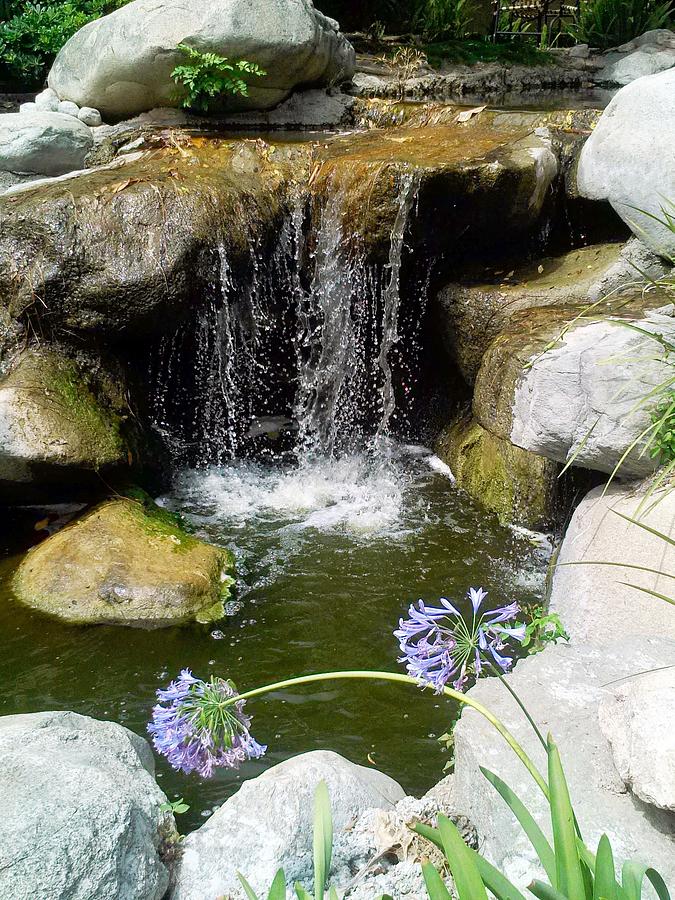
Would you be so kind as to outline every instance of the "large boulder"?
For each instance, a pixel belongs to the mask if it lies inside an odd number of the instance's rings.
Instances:
[[[675,31],[665,28],[649,31],[605,54],[603,58],[603,66],[595,76],[596,82],[617,85],[626,85],[639,78],[657,73],[672,68],[675,64]]]
[[[0,896],[11,900],[157,900],[163,897],[169,882],[169,875],[161,857],[162,842],[176,840],[173,816],[159,809],[167,800],[155,781],[153,755],[146,741],[116,723],[99,721],[70,712],[48,712],[0,717],[0,752],[3,762],[0,779],[4,809],[0,821]]]
[[[359,766],[330,751],[314,751],[289,759],[247,782],[200,828],[184,840],[171,900],[202,900],[223,895],[237,899],[245,897],[236,873],[243,873],[256,891],[263,893],[268,889],[278,868],[283,866],[288,883],[301,882],[311,889],[312,875],[312,828],[314,791],[321,780],[326,782],[330,796],[336,843],[362,812],[371,808],[390,810],[405,795],[400,786],[389,777],[376,770]]]
[[[621,477],[638,477],[650,473],[656,466],[640,437],[650,422],[650,404],[646,400],[657,386],[669,380],[672,369],[657,338],[662,336],[669,340],[675,339],[675,319],[671,316],[672,306],[645,312],[640,295],[632,303],[619,297],[618,303],[623,306],[621,318],[599,306],[586,318],[578,307],[544,308],[521,312],[510,320],[504,331],[493,341],[483,359],[476,382],[473,402],[474,416],[484,428],[526,450],[563,463],[573,460],[575,465],[610,473],[623,457]]]
[[[666,535],[671,541],[675,536],[675,493],[668,489],[647,496],[647,484],[630,484],[623,486],[613,484],[607,489],[600,487],[593,490],[580,502],[568,526],[558,557],[552,581],[550,605],[560,616],[572,640],[582,642],[590,640],[611,642],[616,634],[610,623],[623,622],[633,633],[646,635],[661,634],[675,640],[675,608],[664,600],[629,585],[675,598],[675,547],[646,529],[652,529]],[[639,525],[622,517],[638,520]],[[625,568],[626,563],[637,568]]]
[[[252,82],[247,97],[224,97],[222,102],[231,108],[268,109],[283,101],[298,85],[323,84],[349,80],[354,70],[355,56],[353,48],[339,32],[337,23],[315,10],[311,0],[216,0],[206,4],[197,0],[137,0],[83,27],[61,49],[49,75],[49,86],[63,99],[100,110],[104,118],[121,118],[161,106],[178,106],[180,101],[170,72],[185,59],[176,47],[183,43],[203,53],[214,53],[232,60],[245,59],[262,67],[268,74]]]
[[[639,798],[650,805],[675,812],[675,693],[675,667],[664,670],[644,673],[612,687],[611,695],[601,702],[599,710],[600,726],[611,746],[615,766],[625,784]]]
[[[549,731],[559,747],[580,829],[589,848],[595,853],[601,834],[608,834],[619,869],[626,859],[636,859],[659,870],[668,884],[675,884],[675,838],[671,813],[649,807],[628,791],[615,767],[609,743],[599,727],[598,709],[612,693],[607,684],[658,666],[675,665],[675,642],[661,637],[632,636],[625,631],[630,622],[609,616],[605,624],[614,639],[602,644],[589,643],[559,644],[519,662],[507,679],[545,735]],[[499,775],[528,808],[550,839],[550,811],[544,796],[524,766],[485,717],[466,707],[455,729],[455,767],[453,800],[475,825],[483,854],[522,890],[540,873],[540,864],[529,841],[509,809],[480,771],[481,766]],[[468,694],[485,706],[506,725],[545,776],[546,756],[532,729],[510,694],[495,677],[480,680]]]
[[[133,458],[130,447],[124,437],[124,420],[128,410],[112,384],[106,384],[107,392],[101,391],[101,382],[91,378],[92,371],[86,372],[73,360],[52,350],[23,350],[0,383],[0,489],[5,494],[39,481],[44,490],[59,490],[59,484],[84,488],[86,483],[90,488],[97,479],[96,473],[128,467]]]
[[[37,111],[5,114],[0,119],[0,170],[23,174],[41,174],[53,176],[60,175],[83,167],[86,155],[93,145],[93,139],[90,129],[82,122],[70,116],[50,111]]]
[[[226,550],[209,545],[186,533],[171,514],[157,507],[150,500],[121,498],[104,503],[33,548],[21,562],[12,579],[13,589],[19,600],[36,609],[72,623],[113,623],[121,625],[156,627],[194,620],[207,622],[223,616],[223,601],[229,594],[233,564],[231,554]]]
[[[664,219],[663,208],[675,201],[675,67],[663,72],[637,79],[620,90],[606,108],[595,129],[584,146],[579,161],[577,176],[578,189],[582,196],[599,200],[608,200],[637,236],[662,256],[675,257],[675,234],[657,219]]]

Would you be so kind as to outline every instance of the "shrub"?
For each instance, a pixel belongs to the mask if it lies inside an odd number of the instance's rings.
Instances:
[[[26,0],[10,3],[4,0],[0,12],[4,12],[6,19],[0,22],[0,78],[38,85],[43,81],[57,53],[72,35],[86,24],[122,5],[126,0],[48,0],[41,2]]]
[[[202,53],[182,43],[178,48],[185,56],[185,63],[174,68],[172,77],[181,90],[180,97],[183,107],[196,109],[207,112],[212,100],[222,94],[248,96],[248,79],[252,77],[261,77],[267,73],[254,63],[243,60],[229,60],[214,53]]]
[[[417,0],[412,19],[412,25],[415,30],[420,32],[424,39],[430,41],[441,41],[465,37],[468,31],[472,17],[471,9],[468,0]]]
[[[579,22],[570,29],[571,34],[578,42],[602,49],[606,49],[618,46],[631,40],[650,30],[666,27],[673,21],[675,6],[672,0],[582,0]]]

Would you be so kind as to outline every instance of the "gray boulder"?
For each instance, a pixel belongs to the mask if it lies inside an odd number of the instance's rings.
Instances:
[[[153,755],[146,741],[116,723],[99,721],[70,712],[46,712],[33,714],[7,716],[0,719],[0,752],[3,762],[0,779],[4,807],[0,819],[0,896],[11,900],[161,900],[170,880],[160,855],[162,841],[175,839],[173,816],[159,811],[166,798],[155,782]]]
[[[620,90],[607,107],[581,152],[577,175],[578,189],[581,195],[591,199],[608,200],[636,235],[654,251],[665,257],[675,257],[675,234],[662,224],[644,213],[663,219],[663,210],[675,201],[675,68],[660,73],[640,78]]]
[[[659,808],[675,811],[675,691],[675,667],[639,675],[614,687],[608,697],[601,702],[599,709],[600,726],[611,746],[615,766],[625,784],[640,799]]]
[[[282,101],[299,85],[326,84],[350,79],[356,58],[352,47],[339,31],[337,23],[315,10],[310,0],[215,0],[207,4],[194,0],[137,0],[83,27],[61,49],[49,75],[49,85],[62,98],[99,109],[106,118],[124,118],[156,107],[180,105],[170,73],[184,59],[176,46],[183,43],[203,52],[212,52],[231,59],[245,59],[262,67],[268,74],[251,84],[248,97],[223,98],[229,109],[270,109]]]
[[[668,596],[675,596],[675,580],[668,575],[675,575],[675,548],[638,525],[620,517],[639,518],[643,525],[670,536],[675,532],[675,493],[669,490],[661,491],[647,500],[645,485],[613,485],[605,492],[602,486],[593,490],[581,501],[570,522],[559,553],[552,583],[550,605],[560,616],[572,640],[582,642],[589,640],[612,642],[615,635],[608,623],[621,622],[629,626],[632,633],[647,635],[660,634],[675,641],[675,607],[658,598],[625,585],[631,584]],[[616,563],[627,563],[665,573],[661,575],[646,571],[617,567]]]
[[[69,100],[64,100],[59,102],[57,111],[62,114],[71,116],[78,117],[79,109],[77,104]]]
[[[35,98],[35,107],[44,111],[58,111],[59,101],[58,95],[53,91],[49,87],[38,94]]]
[[[91,107],[81,107],[77,114],[78,118],[86,125],[90,127],[99,127],[102,123],[102,119],[99,111]]]
[[[344,830],[351,827],[360,813],[370,808],[391,809],[404,795],[402,788],[382,772],[356,765],[331,751],[314,751],[289,759],[247,782],[199,829],[186,837],[176,872],[172,900],[204,900],[223,895],[234,898],[244,897],[236,872],[244,874],[256,891],[263,892],[268,889],[278,868],[283,866],[289,883],[299,880],[311,889],[312,871],[312,824],[314,791],[321,780],[325,780],[330,794],[336,842]]]
[[[75,118],[54,112],[40,111],[36,109],[3,115],[0,119],[0,170],[19,173],[58,175],[82,168],[87,153],[93,145],[93,138],[88,127]]]
[[[657,29],[648,32],[606,54],[604,58],[604,65],[595,78],[600,83],[626,85],[639,78],[657,73],[675,66],[675,33],[669,29]]]
[[[654,667],[675,664],[675,642],[660,638],[620,635],[626,624],[608,615],[606,626],[615,640],[601,644],[560,644],[519,662],[508,680],[544,733],[551,732],[559,747],[573,803],[585,841],[594,853],[603,832],[609,836],[619,868],[625,859],[637,859],[658,869],[669,885],[675,884],[675,840],[671,813],[649,807],[627,791],[614,765],[611,749],[598,723],[598,708],[610,695],[608,683]],[[541,871],[532,847],[506,804],[480,772],[480,765],[500,776],[521,799],[550,838],[550,814],[545,798],[522,763],[482,715],[466,708],[455,730],[455,767],[453,800],[477,828],[482,853],[522,889]],[[515,701],[495,678],[485,678],[469,694],[484,705],[510,729],[543,774],[546,770],[545,753]]]

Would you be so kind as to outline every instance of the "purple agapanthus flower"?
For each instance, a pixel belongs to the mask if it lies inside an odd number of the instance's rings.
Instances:
[[[399,620],[399,628],[394,632],[403,654],[399,661],[404,662],[410,675],[431,686],[440,694],[449,682],[457,690],[463,690],[471,675],[479,676],[488,660],[505,672],[512,666],[513,659],[504,653],[507,638],[522,641],[525,636],[525,626],[513,622],[520,611],[518,604],[514,603],[481,613],[480,608],[488,593],[481,588],[469,588],[468,595],[473,612],[470,624],[447,598],[440,598],[441,607],[426,606],[422,600],[410,606],[408,620]]]
[[[156,750],[167,758],[172,767],[185,773],[196,772],[208,779],[216,767],[237,768],[244,761],[262,757],[267,748],[255,741],[249,731],[251,719],[244,713],[245,700],[232,700],[239,695],[232,681],[213,677],[207,682],[194,677],[188,668],[165,689],[157,690],[158,704],[153,708],[152,719],[148,727]]]

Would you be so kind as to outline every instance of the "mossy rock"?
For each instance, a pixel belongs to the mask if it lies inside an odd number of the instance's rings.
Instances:
[[[232,584],[233,559],[229,551],[208,544],[185,532],[175,517],[146,499],[121,498],[104,502],[80,519],[48,538],[28,553],[14,574],[12,585],[18,599],[29,606],[74,624],[104,623],[143,627],[158,627],[190,621],[207,622],[220,618]]]
[[[436,452],[450,467],[457,480],[457,485],[495,514],[503,524],[516,524],[531,528],[542,528],[550,524],[554,516],[557,488],[558,465],[542,457],[518,448],[485,430],[468,415],[447,429],[438,439]]]
[[[75,481],[83,471],[97,471],[129,464],[129,449],[122,435],[122,419],[111,398],[101,398],[95,395],[85,376],[75,362],[54,350],[24,350],[0,384],[0,483],[29,483],[33,481],[56,481],[68,478],[68,472]]]

